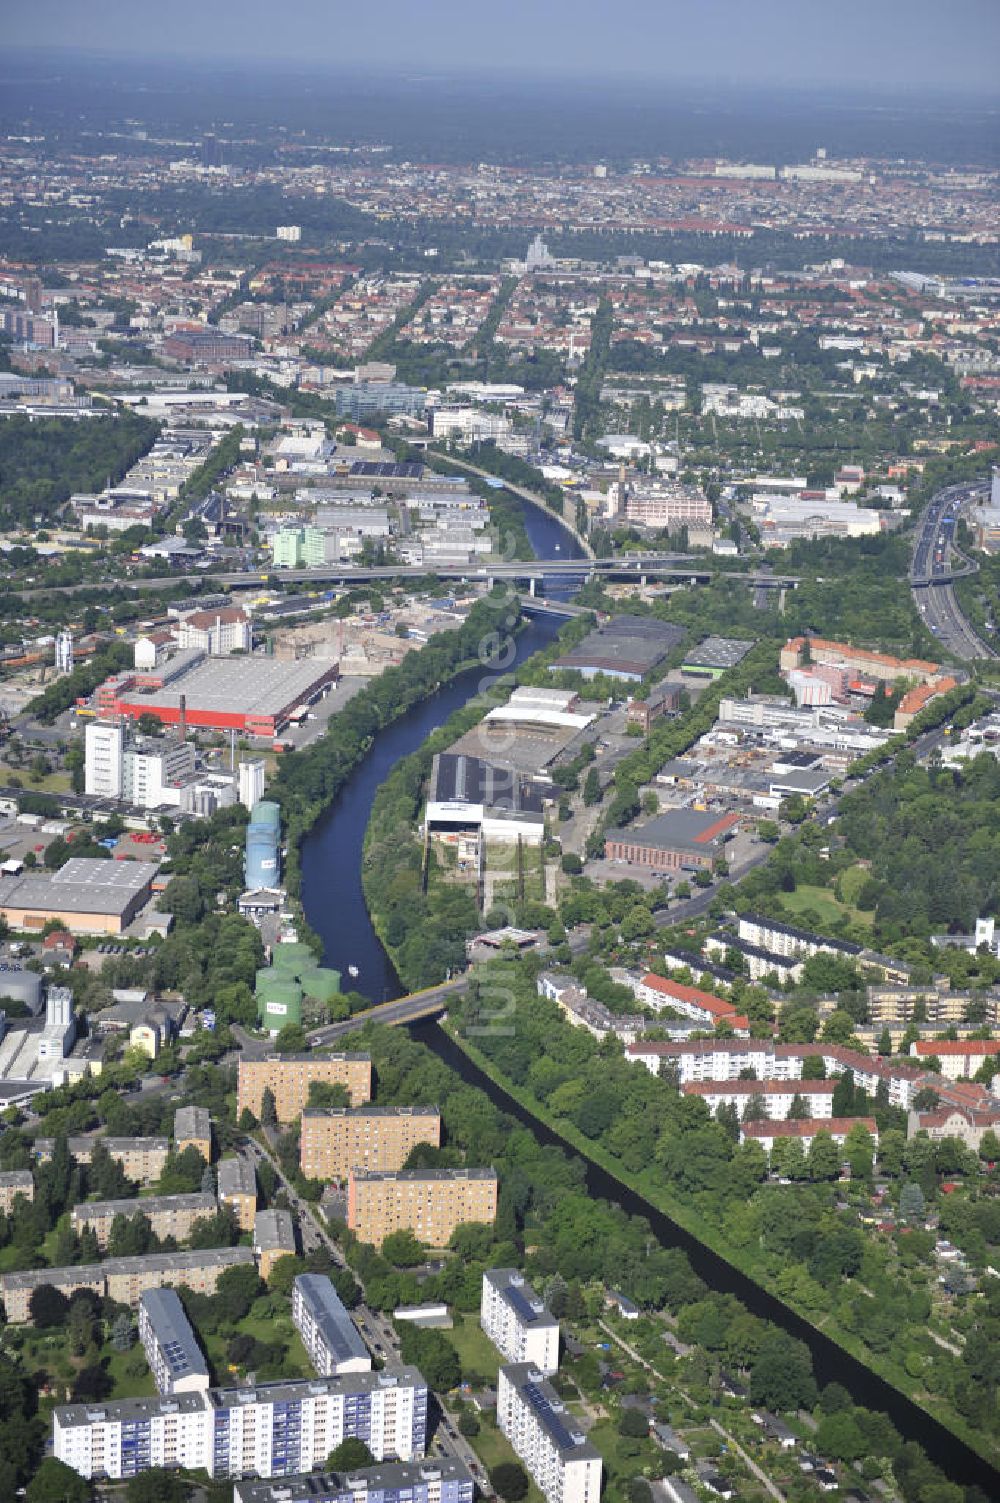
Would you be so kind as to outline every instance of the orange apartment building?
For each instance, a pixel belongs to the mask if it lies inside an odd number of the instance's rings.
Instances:
[[[302,1112],[300,1148],[300,1168],[307,1177],[325,1180],[345,1180],[349,1170],[400,1171],[414,1146],[424,1143],[440,1147],[441,1123],[439,1110],[427,1107],[381,1107],[365,1106],[356,1108],[307,1109]]]
[[[348,1179],[347,1225],[362,1242],[380,1247],[387,1236],[401,1230],[409,1230],[424,1245],[436,1248],[446,1247],[455,1228],[466,1223],[492,1223],[496,1218],[498,1185],[496,1171],[490,1167],[446,1170],[414,1170],[395,1172],[350,1171]]]
[[[370,1056],[362,1053],[341,1053],[325,1056],[308,1053],[273,1054],[257,1059],[239,1058],[237,1116],[248,1108],[255,1118],[260,1118],[263,1093],[268,1087],[273,1092],[278,1120],[281,1124],[289,1123],[300,1117],[307,1104],[310,1083],[316,1081],[344,1086],[349,1093],[352,1106],[360,1106],[371,1099],[372,1073]]]
[[[206,1108],[198,1106],[182,1106],[176,1111],[174,1119],[174,1134],[176,1153],[181,1153],[188,1147],[194,1147],[209,1164],[212,1160],[212,1130],[210,1113]]]

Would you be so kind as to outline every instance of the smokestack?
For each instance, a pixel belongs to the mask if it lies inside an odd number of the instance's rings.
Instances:
[[[179,704],[179,718],[178,722],[179,736],[179,741],[183,744],[186,740],[187,723],[186,718],[186,696],[181,693]]]

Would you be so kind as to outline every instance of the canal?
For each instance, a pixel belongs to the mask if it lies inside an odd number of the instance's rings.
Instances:
[[[460,674],[384,729],[376,738],[368,754],[303,843],[301,852],[302,898],[307,922],[324,942],[324,964],[341,971],[343,988],[359,990],[374,1003],[397,998],[403,991],[391,961],[372,926],[360,884],[363,844],[372,801],[385,777],[398,761],[420,748],[428,735],[478,692],[485,672],[480,665]],[[528,537],[537,558],[583,558],[582,550],[574,535],[543,509],[520,501]],[[516,639],[514,667],[550,642],[563,624],[558,618],[532,617]],[[578,586],[562,579],[547,592],[554,598],[573,593]]]
[[[324,963],[341,971],[345,988],[357,988],[375,1003],[399,997],[404,989],[370,921],[361,884],[363,842],[372,801],[381,782],[398,760],[417,750],[429,734],[477,692],[484,672],[478,667],[461,674],[381,732],[335,802],[304,841],[301,854],[302,896],[307,921],[324,941]],[[588,1191],[648,1220],[661,1245],[682,1248],[711,1289],[733,1294],[755,1314],[772,1321],[809,1346],[819,1383],[840,1382],[859,1404],[888,1413],[904,1438],[918,1442],[951,1480],[980,1487],[988,1497],[1000,1499],[1000,1474],[934,1419],[792,1311],[599,1166],[586,1161]],[[495,1105],[528,1127],[540,1141],[575,1151],[486,1076],[436,1023],[415,1026],[413,1033],[466,1081],[482,1090]],[[537,558],[583,557],[573,535],[541,509],[522,502],[525,526]],[[519,663],[550,642],[561,624],[556,618],[535,617],[517,637],[515,662]],[[553,596],[571,593],[575,586],[562,581],[548,592]]]

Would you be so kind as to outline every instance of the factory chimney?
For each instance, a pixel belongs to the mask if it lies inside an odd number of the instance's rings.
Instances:
[[[179,704],[179,718],[178,722],[179,740],[182,745],[186,740],[187,725],[186,712],[186,696],[181,693]]]

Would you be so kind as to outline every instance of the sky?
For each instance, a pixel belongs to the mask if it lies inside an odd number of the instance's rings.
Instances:
[[[653,79],[666,83],[712,79],[752,86],[806,85],[887,90],[959,89],[997,97],[1000,56],[1000,0],[648,0],[369,0],[154,0],[32,0],[28,5],[7,5],[4,21],[5,47],[54,47],[133,56],[227,59],[406,74],[462,71],[531,73],[560,78]]]

